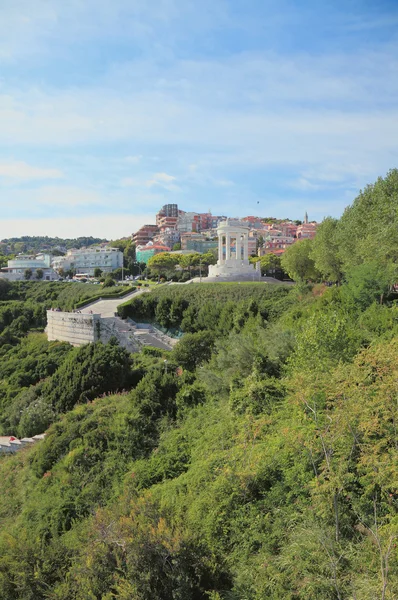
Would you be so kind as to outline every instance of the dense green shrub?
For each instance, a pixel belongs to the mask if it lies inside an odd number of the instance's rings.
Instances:
[[[149,347],[131,357],[114,343],[75,349],[49,344],[38,334],[24,332],[41,318],[31,307],[57,301],[58,292],[31,282],[7,292],[3,307],[3,344],[0,348],[1,417],[20,434],[49,426],[45,440],[12,456],[0,457],[0,598],[20,600],[111,600],[218,600],[222,599],[269,600],[394,600],[398,595],[398,511],[397,380],[398,374],[397,309],[390,288],[389,267],[378,253],[375,261],[367,262],[356,256],[340,286],[281,286],[224,284],[163,287],[121,306],[121,315],[158,322],[185,333],[171,353]],[[395,177],[377,186],[379,198],[394,203]],[[328,252],[318,265],[339,277],[341,264]],[[351,220],[352,232],[360,232],[367,211],[360,209],[360,221]],[[329,238],[325,233],[316,251],[322,251]],[[364,197],[371,211],[372,203],[367,191]]]
[[[170,286],[158,288],[145,295],[134,298],[118,307],[118,314],[123,318],[129,317],[138,321],[153,321],[166,328],[177,329],[192,333],[202,330],[215,330],[220,335],[225,335],[234,327],[239,328],[248,316],[259,314],[266,320],[274,320],[284,312],[294,301],[293,291],[291,287],[281,285],[261,284],[220,284],[205,283],[186,286]]]

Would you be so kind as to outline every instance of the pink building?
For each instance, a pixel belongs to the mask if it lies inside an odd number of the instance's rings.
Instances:
[[[315,237],[316,233],[317,223],[311,222],[313,223],[302,223],[304,224],[298,226],[297,228],[296,235],[297,239],[312,239]]]

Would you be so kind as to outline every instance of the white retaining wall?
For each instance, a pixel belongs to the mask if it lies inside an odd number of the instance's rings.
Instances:
[[[47,310],[47,323],[46,332],[49,341],[59,340],[68,342],[75,346],[77,346],[98,341],[100,338],[100,315],[96,314],[70,313],[51,310]]]

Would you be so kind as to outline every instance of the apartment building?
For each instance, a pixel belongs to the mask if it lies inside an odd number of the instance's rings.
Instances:
[[[149,259],[157,254],[170,251],[170,247],[165,246],[161,244],[157,244],[150,242],[145,246],[137,249],[136,254],[137,262],[147,264]]]
[[[155,235],[159,233],[159,229],[157,225],[150,224],[146,224],[140,228],[137,232],[133,234],[132,238],[134,243],[136,247],[145,245],[152,240]]]
[[[315,237],[316,233],[317,223],[311,222],[313,223],[302,223],[304,224],[298,226],[297,228],[296,235],[297,239],[312,239]]]
[[[54,257],[52,263],[53,268],[58,272],[62,269],[64,271],[72,270],[77,274],[86,274],[93,277],[95,269],[99,268],[104,273],[109,273],[123,266],[123,253],[117,248],[106,246],[90,246],[89,248],[73,249],[68,251],[65,256]]]

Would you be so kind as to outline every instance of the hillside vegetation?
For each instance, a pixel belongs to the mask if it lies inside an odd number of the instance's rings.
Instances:
[[[32,319],[27,329],[14,334],[14,343],[2,345],[1,375],[5,392],[0,409],[3,433],[31,434],[38,427],[50,427],[45,440],[12,456],[0,457],[0,480],[6,493],[0,494],[0,598],[7,600],[209,600],[395,600],[398,596],[398,337],[398,311],[390,283],[395,281],[395,256],[392,251],[347,253],[342,238],[323,236],[325,252],[339,264],[341,285],[250,286],[232,285],[171,286],[148,293],[121,307],[121,315],[153,320],[185,333],[171,353],[150,348],[131,356],[113,343],[74,348],[45,340]],[[377,212],[385,210],[398,227],[398,179],[395,171],[360,195],[334,228],[351,239],[369,205]],[[30,376],[25,380],[14,379],[18,362]],[[380,244],[377,230],[375,243],[369,230],[366,243]],[[17,292],[11,288],[5,292],[10,298]]]

